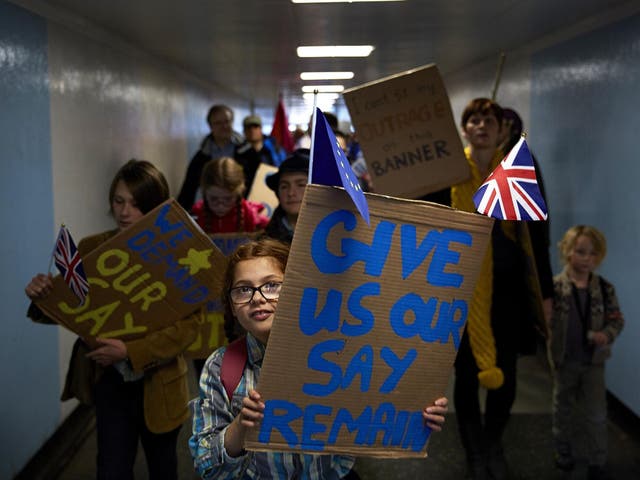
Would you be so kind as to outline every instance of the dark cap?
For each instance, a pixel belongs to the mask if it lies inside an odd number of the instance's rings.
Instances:
[[[272,190],[277,193],[281,175],[283,173],[303,173],[308,174],[309,168],[310,149],[301,148],[294,151],[289,157],[285,159],[279,167],[278,171],[272,174],[266,178],[267,186]]]

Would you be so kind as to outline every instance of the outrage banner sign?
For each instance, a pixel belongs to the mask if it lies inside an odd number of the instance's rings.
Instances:
[[[470,175],[457,127],[454,121],[447,92],[436,65],[432,64],[400,73],[344,91],[344,98],[370,173],[377,192],[404,198],[416,198],[466,180]]]
[[[335,453],[384,457],[425,457],[430,430],[423,424],[422,409],[444,394],[469,311],[469,305],[494,220],[429,203],[367,194],[371,223],[368,227],[342,188],[308,185],[296,228],[284,282],[257,389],[265,400],[266,410],[259,431],[253,430],[244,448],[255,450],[292,451],[320,454]]]
[[[78,300],[59,275],[53,279],[53,290],[47,298],[36,303],[45,314],[78,335],[89,340],[96,337],[128,339],[142,337],[151,332],[167,327],[194,312],[210,299],[219,298],[226,258],[175,200],[171,199],[155,208],[132,226],[119,233],[82,258],[89,285],[89,293],[83,305],[78,305]]]

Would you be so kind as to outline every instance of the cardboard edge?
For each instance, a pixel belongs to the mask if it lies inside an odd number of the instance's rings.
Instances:
[[[398,449],[394,447],[385,447],[379,450],[372,450],[371,447],[355,447],[357,448],[342,447],[334,448],[330,447],[326,448],[321,451],[306,449],[292,449],[283,443],[269,443],[276,448],[266,449],[261,443],[251,440],[246,440],[244,446],[246,450],[258,452],[277,452],[302,453],[316,455],[348,455],[360,457],[379,458],[393,459],[410,458],[428,458],[428,453],[426,448],[419,451],[410,451]]]
[[[436,63],[432,63],[421,66],[412,68],[408,70],[394,74],[378,79],[347,89],[342,92],[343,96],[358,90],[362,88],[369,87],[373,85],[394,79],[403,76],[412,74],[425,69],[435,67],[437,70],[438,68]]]
[[[438,209],[442,212],[454,212],[465,217],[465,222],[469,222],[475,225],[488,225],[487,221],[493,224],[493,219],[479,214],[475,212],[468,212],[454,208],[449,206],[423,200],[397,197],[390,195],[377,193],[367,192],[364,197],[376,197],[397,203],[410,203],[430,206]],[[334,189],[339,190],[349,195],[343,187],[314,184],[308,184],[309,198],[303,198],[303,202],[313,200],[314,190],[329,189]],[[358,210],[352,202],[347,206],[342,207],[355,212]],[[308,194],[305,191],[305,196]]]

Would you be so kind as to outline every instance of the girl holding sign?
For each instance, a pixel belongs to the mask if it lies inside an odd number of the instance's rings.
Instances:
[[[286,478],[337,479],[349,475],[354,462],[354,457],[342,455],[318,455],[284,452],[246,452],[243,446],[248,431],[258,427],[264,415],[265,405],[259,393],[255,390],[279,298],[289,251],[287,246],[270,238],[239,246],[230,259],[224,281],[225,331],[232,336],[240,329],[245,331],[246,335],[227,347],[216,350],[207,360],[200,381],[200,396],[191,403],[193,414],[193,435],[189,442],[196,469],[203,478]],[[436,431],[440,431],[447,411],[447,398],[441,398],[423,410],[422,415],[427,426]],[[229,357],[224,357],[227,351],[233,354],[235,366],[240,365],[239,375],[234,379]],[[245,344],[246,351],[236,347]]]
[[[196,317],[177,321],[173,326],[151,333],[143,338],[127,341],[114,338],[96,338],[97,346],[93,348],[79,338],[74,345],[62,399],[76,398],[84,404],[95,404],[98,449],[97,462],[97,479],[132,479],[138,441],[142,443],[151,479],[177,479],[176,443],[181,425],[189,417],[188,402],[187,365],[181,353],[196,339]],[[87,254],[118,233],[133,225],[152,209],[169,198],[169,187],[162,173],[147,161],[130,160],[117,173],[111,184],[109,194],[110,210],[118,228],[80,240],[78,247],[80,255]],[[33,301],[46,297],[53,287],[51,274],[47,275],[40,273],[35,276],[25,288],[25,293]],[[40,323],[54,323],[34,304],[30,304],[28,315],[31,319]]]

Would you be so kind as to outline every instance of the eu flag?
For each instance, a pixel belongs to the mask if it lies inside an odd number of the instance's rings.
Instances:
[[[358,179],[351,166],[344,152],[340,146],[333,132],[320,109],[316,107],[316,117],[311,156],[311,183],[330,186],[339,186],[344,188],[350,196],[364,220],[370,225],[368,205]]]

